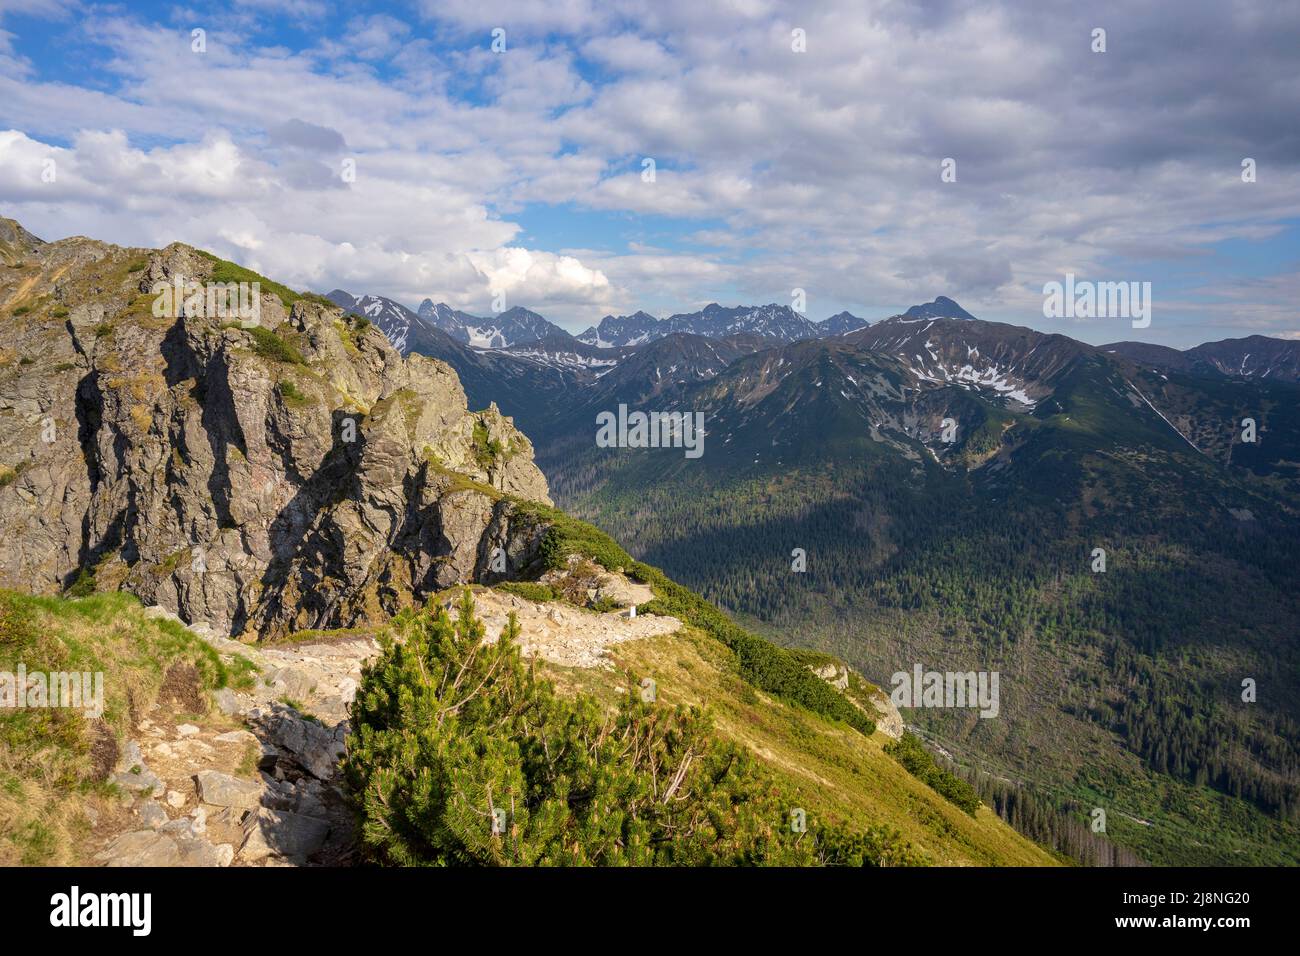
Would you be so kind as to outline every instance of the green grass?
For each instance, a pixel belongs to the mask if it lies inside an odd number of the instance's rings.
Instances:
[[[274,331],[260,326],[242,327],[234,322],[223,327],[230,329],[239,329],[249,334],[253,340],[253,351],[261,357],[271,361],[286,364],[307,366],[306,360],[296,347]]]
[[[864,736],[839,722],[825,719],[757,690],[735,673],[734,656],[710,635],[691,626],[683,632],[619,644],[610,651],[619,672],[650,676],[656,683],[657,700],[666,705],[704,706],[712,715],[717,732],[754,752],[775,778],[778,790],[807,812],[808,818],[848,824],[851,828],[883,827],[898,834],[911,849],[906,858],[895,860],[895,865],[1051,866],[1060,862],[1044,849],[1014,831],[985,806],[969,816],[921,782],[885,752],[883,735]],[[619,682],[602,671],[546,666],[561,687],[587,691],[612,703],[619,692]]]
[[[73,582],[65,589],[66,597],[77,598],[87,597],[95,593],[95,579],[93,569],[82,567]]]
[[[505,450],[500,441],[496,439],[489,438],[489,432],[485,423],[481,420],[474,423],[472,435],[476,459],[483,468],[490,468],[503,457]]]
[[[303,300],[311,302],[329,309],[337,309],[338,307],[325,296],[321,294],[313,292],[304,292],[300,293],[294,293]]]
[[[426,460],[432,469],[447,478],[450,483],[446,493],[452,493],[462,491],[471,490],[483,495],[494,501],[500,500],[506,496],[501,490],[471,478],[444,465],[431,450],[426,449]]]
[[[295,407],[302,407],[310,404],[310,397],[299,390],[295,383],[289,380],[283,380],[278,383],[279,390],[286,403]]]
[[[195,250],[198,254],[213,263],[211,278],[213,282],[226,283],[258,283],[261,291],[273,294],[279,298],[286,309],[291,308],[295,301],[308,297],[236,263],[223,259],[203,250]],[[312,296],[312,301],[321,301],[323,297]]]
[[[261,755],[261,750],[259,746],[251,741],[246,744],[239,763],[234,770],[234,775],[243,778],[250,778],[255,776]]]
[[[583,554],[609,570],[624,570],[651,587],[657,598],[643,607],[644,612],[672,615],[710,634],[734,653],[741,676],[756,687],[829,718],[841,721],[867,735],[874,733],[874,721],[807,668],[794,654],[740,627],[723,612],[696,594],[668,577],[658,568],[633,560],[622,547],[602,531],[559,510],[532,502],[519,502],[520,509],[550,524],[541,547],[541,558],[548,569],[562,568],[570,554]]]
[[[193,665],[204,689],[245,685],[251,664],[240,657],[230,662],[175,620],[147,618],[138,600],[123,593],[98,594],[80,599],[36,597],[0,590],[0,670],[14,673],[21,662],[29,673],[84,672],[103,674],[104,710],[101,724],[86,718],[82,711],[51,707],[0,710],[0,865],[80,863],[86,829],[85,801],[109,796],[109,789],[97,779],[92,748],[98,733],[105,733],[120,744],[131,731],[133,715],[144,716],[154,704],[168,669],[175,664]]]
[[[519,581],[521,582],[503,582],[494,586],[495,590],[506,592],[536,602],[548,602],[558,599],[554,589],[548,585],[537,582]]]

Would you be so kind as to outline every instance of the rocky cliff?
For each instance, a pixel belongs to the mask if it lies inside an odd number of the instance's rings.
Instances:
[[[127,249],[79,237],[44,244],[10,220],[0,220],[0,534],[0,586],[39,592],[122,588],[180,615],[237,633],[277,634],[304,628],[345,626],[389,613],[457,582],[496,580],[532,563],[544,529],[514,499],[549,501],[545,479],[533,463],[532,444],[495,407],[470,413],[458,376],[444,363],[415,355],[403,360],[379,330],[314,296],[305,296],[180,243],[161,250]],[[222,310],[225,283],[260,283],[255,310]],[[162,288],[180,292],[166,303]]]

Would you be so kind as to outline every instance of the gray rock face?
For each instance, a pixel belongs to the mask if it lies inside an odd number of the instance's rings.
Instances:
[[[175,840],[152,830],[128,832],[117,838],[99,857],[109,867],[183,866],[183,855]]]
[[[310,774],[320,780],[330,780],[345,751],[344,736],[347,727],[342,724],[332,730],[281,705],[276,705],[270,714],[257,718],[258,723],[265,731],[265,736],[279,750],[290,755]]]
[[[403,359],[380,333],[315,300],[262,292],[257,329],[220,316],[157,314],[157,290],[178,280],[210,282],[216,263],[186,246],[174,245],[160,251],[125,249],[81,238],[41,244],[2,220],[7,259],[0,271],[0,441],[0,531],[11,544],[0,552],[0,586],[50,593],[92,573],[98,589],[124,588],[188,621],[203,620],[228,633],[278,634],[302,628],[348,626],[386,615],[455,583],[489,580],[494,549],[505,551],[510,574],[534,561],[544,528],[512,498],[549,502],[545,479],[533,463],[531,443],[494,407],[471,414],[459,381],[449,365],[419,356]]]
[[[126,832],[114,840],[97,858],[109,867],[213,867],[228,866],[234,858],[234,847],[228,844],[214,846],[199,838],[175,832],[168,833],[151,830]]]
[[[156,829],[166,824],[168,820],[166,811],[159,805],[155,803],[147,803],[139,808],[139,816],[143,824],[151,829]]]
[[[331,828],[327,821],[302,814],[263,808],[250,816],[244,826],[245,840],[239,852],[240,858],[246,862],[255,862],[275,854],[299,864],[305,863],[311,855],[322,848]]]

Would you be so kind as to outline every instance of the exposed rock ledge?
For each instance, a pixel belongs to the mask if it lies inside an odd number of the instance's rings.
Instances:
[[[904,731],[904,725],[901,715],[888,695],[880,689],[859,678],[861,685],[870,687],[866,695],[875,713],[868,714],[876,723],[877,730],[886,736],[896,740],[901,738]],[[850,684],[850,670],[846,665],[836,662],[812,667],[813,672],[842,693],[848,691]],[[865,712],[865,708],[856,694],[845,694],[850,702]]]

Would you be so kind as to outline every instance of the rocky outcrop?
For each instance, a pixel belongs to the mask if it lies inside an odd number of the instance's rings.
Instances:
[[[403,360],[380,331],[316,298],[302,296],[262,279],[256,321],[216,314],[194,301],[159,310],[157,289],[261,278],[180,244],[158,251],[121,248],[81,238],[43,244],[6,219],[0,225],[0,479],[0,585],[41,592],[122,587],[181,616],[232,633],[278,634],[305,628],[345,626],[384,616],[455,583],[501,579],[498,548],[510,576],[533,562],[544,529],[516,499],[550,502],[529,441],[494,407],[474,414],[451,367],[417,355]]]
[[[832,659],[820,664],[810,665],[810,669],[819,677],[845,695],[847,699],[871,718],[879,732],[894,740],[900,739],[905,729],[901,715],[888,694],[866,680],[844,663]]]

